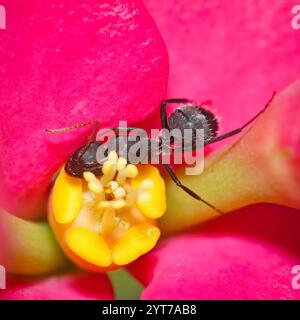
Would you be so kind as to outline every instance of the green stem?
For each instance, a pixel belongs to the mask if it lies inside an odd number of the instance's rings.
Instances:
[[[0,264],[6,268],[7,272],[20,275],[40,275],[53,273],[61,270],[71,265],[70,264],[62,252],[55,239],[48,223],[29,222],[21,219],[0,210],[0,239],[1,243],[0,256]]]

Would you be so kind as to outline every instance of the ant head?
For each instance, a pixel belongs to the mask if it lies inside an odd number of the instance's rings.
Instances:
[[[62,133],[80,128],[89,125],[93,124],[94,126],[92,134],[88,137],[88,141],[85,145],[81,147],[75,152],[70,156],[65,166],[65,171],[71,176],[82,178],[84,172],[88,171],[93,173],[97,176],[102,175],[102,163],[97,162],[97,151],[101,144],[95,140],[96,135],[99,125],[99,121],[92,121],[84,123],[78,124],[68,127],[57,129],[46,129],[45,131],[49,133]]]
[[[191,104],[187,104],[178,108],[169,116],[168,121],[169,129],[171,130],[176,129],[180,129],[182,133],[182,136],[184,136],[184,129],[204,129],[204,143],[205,145],[208,141],[216,136],[218,129],[218,123],[215,115],[211,112],[195,104]],[[193,139],[196,139],[196,137],[193,133]]]
[[[75,152],[70,156],[65,166],[65,170],[68,175],[81,178],[83,177],[83,173],[87,171],[91,172],[97,176],[102,176],[102,163],[97,162],[97,149],[102,145],[98,142],[93,142],[88,145],[82,146]]]

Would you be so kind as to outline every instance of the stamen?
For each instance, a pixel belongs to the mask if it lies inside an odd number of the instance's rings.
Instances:
[[[95,193],[100,194],[103,192],[103,187],[101,183],[99,182],[101,181],[95,180],[97,181],[93,181],[88,183],[88,187],[91,191]]]
[[[83,175],[84,179],[88,182],[90,182],[96,179],[96,176],[91,172],[86,171],[86,172],[83,173]]]
[[[123,185],[124,184],[127,177],[125,168],[122,168],[118,173],[116,180],[117,181],[119,185]]]
[[[103,192],[103,187],[101,183],[96,177],[93,173],[89,172],[84,172],[83,175],[84,179],[88,182],[88,186],[89,190],[97,194],[102,194]]]
[[[108,155],[108,161],[113,162],[111,163],[116,163],[118,160],[118,155],[116,151],[110,151],[110,153]]]
[[[127,164],[127,160],[124,158],[120,157],[117,162],[117,170],[120,171],[125,168]]]
[[[126,174],[128,178],[134,178],[138,176],[138,169],[135,165],[129,164],[128,164],[126,168]]]
[[[113,162],[109,160],[104,163],[102,169],[103,175],[100,180],[103,186],[107,185],[110,181],[112,181],[117,171],[117,165],[116,161],[114,162]]]
[[[112,191],[116,190],[119,186],[119,184],[115,181],[111,181],[109,184],[109,186]]]
[[[118,210],[124,208],[126,205],[126,201],[123,199],[117,199],[119,200],[107,201],[103,201],[98,204],[98,208],[101,209],[109,208],[111,207]]]
[[[102,222],[102,232],[103,234],[107,234],[111,233],[116,225],[115,216],[115,212],[114,208],[110,207],[106,209],[103,215]]]
[[[118,210],[118,209],[122,209],[123,208],[127,205],[125,200],[123,199],[119,199],[111,202],[113,202],[113,207]]]
[[[127,192],[123,189],[125,188],[119,187],[118,188],[114,190],[114,195],[115,199],[120,199],[125,197],[126,193]]]
[[[63,180],[60,184],[56,180],[56,195],[64,187],[70,194],[68,204],[76,204],[70,215],[65,207],[56,209],[63,217],[59,220],[55,216],[55,220],[66,225],[68,230],[65,235],[65,241],[69,249],[83,260],[100,267],[115,265],[123,265],[129,263],[153,248],[159,237],[159,229],[154,226],[156,219],[162,216],[165,210],[165,187],[157,169],[150,166],[141,169],[140,176],[138,167],[132,164],[128,164],[125,158],[119,157],[116,152],[112,150],[102,167],[102,177],[98,178],[91,172],[83,172],[83,179],[75,179],[69,184],[70,177],[63,172]],[[63,196],[54,201],[62,203]],[[82,185],[77,186],[78,180]],[[81,203],[75,199],[80,198]],[[104,256],[99,258],[98,254]]]
[[[95,196],[94,192],[90,191],[85,191],[87,192],[83,192],[83,201],[88,207],[92,207],[94,205],[96,197]]]
[[[113,164],[111,162],[107,161],[103,164],[102,171],[104,176],[110,174],[112,170]]]

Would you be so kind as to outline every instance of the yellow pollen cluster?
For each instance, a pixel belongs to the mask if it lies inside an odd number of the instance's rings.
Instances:
[[[165,187],[164,182],[156,168],[149,165],[142,165],[138,167],[127,163],[126,159],[119,157],[116,152],[110,152],[107,160],[103,165],[101,177],[96,177],[92,172],[84,172],[83,179],[68,176],[63,169],[55,183],[53,191],[50,211],[53,217],[51,221],[59,241],[63,243],[63,247],[69,255],[76,262],[76,257],[80,259],[80,266],[84,262],[102,268],[111,268],[128,264],[153,248],[158,240],[160,233],[159,228],[155,226],[157,218],[161,217],[166,210]]]

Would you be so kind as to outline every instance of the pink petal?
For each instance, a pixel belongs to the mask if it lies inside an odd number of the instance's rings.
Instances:
[[[131,268],[135,276],[147,285],[142,297],[144,299],[300,299],[300,291],[292,288],[292,279],[295,275],[291,273],[292,266],[300,264],[300,240],[299,236],[300,218],[299,212],[286,208],[267,205],[261,205],[252,207],[202,226],[202,228],[186,234],[172,237],[162,242],[158,248],[139,260]]]
[[[213,106],[221,117],[221,127],[222,133],[238,127],[249,119],[265,104],[274,90],[280,90],[299,77],[300,63],[299,55],[300,49],[299,32],[291,28],[291,13],[292,1],[273,1],[271,6],[269,0],[220,1],[190,0],[164,1],[144,0],[145,4],[158,26],[167,45],[170,61],[169,97],[186,97],[198,100],[213,100]]]
[[[25,3],[15,0],[4,0],[1,4],[5,6],[7,14],[7,29],[0,33],[1,78],[0,95],[0,122],[3,124],[0,129],[2,178],[5,182],[5,192],[2,196],[5,209],[19,216],[29,218],[37,218],[42,215],[45,203],[44,198],[50,179],[69,154],[85,142],[84,135],[91,133],[91,127],[69,133],[52,135],[45,132],[45,128],[58,128],[98,119],[103,127],[117,125],[117,120],[140,121],[156,110],[165,91],[168,69],[168,62],[166,49],[154,22],[139,0],[131,1],[125,0],[100,2],[96,0],[76,1],[29,1]]]
[[[35,279],[34,278],[25,280],[25,279],[10,276],[7,281],[6,290],[0,290],[0,300],[77,300],[90,299],[88,300],[101,299],[105,300],[109,299],[113,299],[113,293],[111,284],[106,275],[84,274],[67,274],[69,275],[55,276],[47,278]]]

